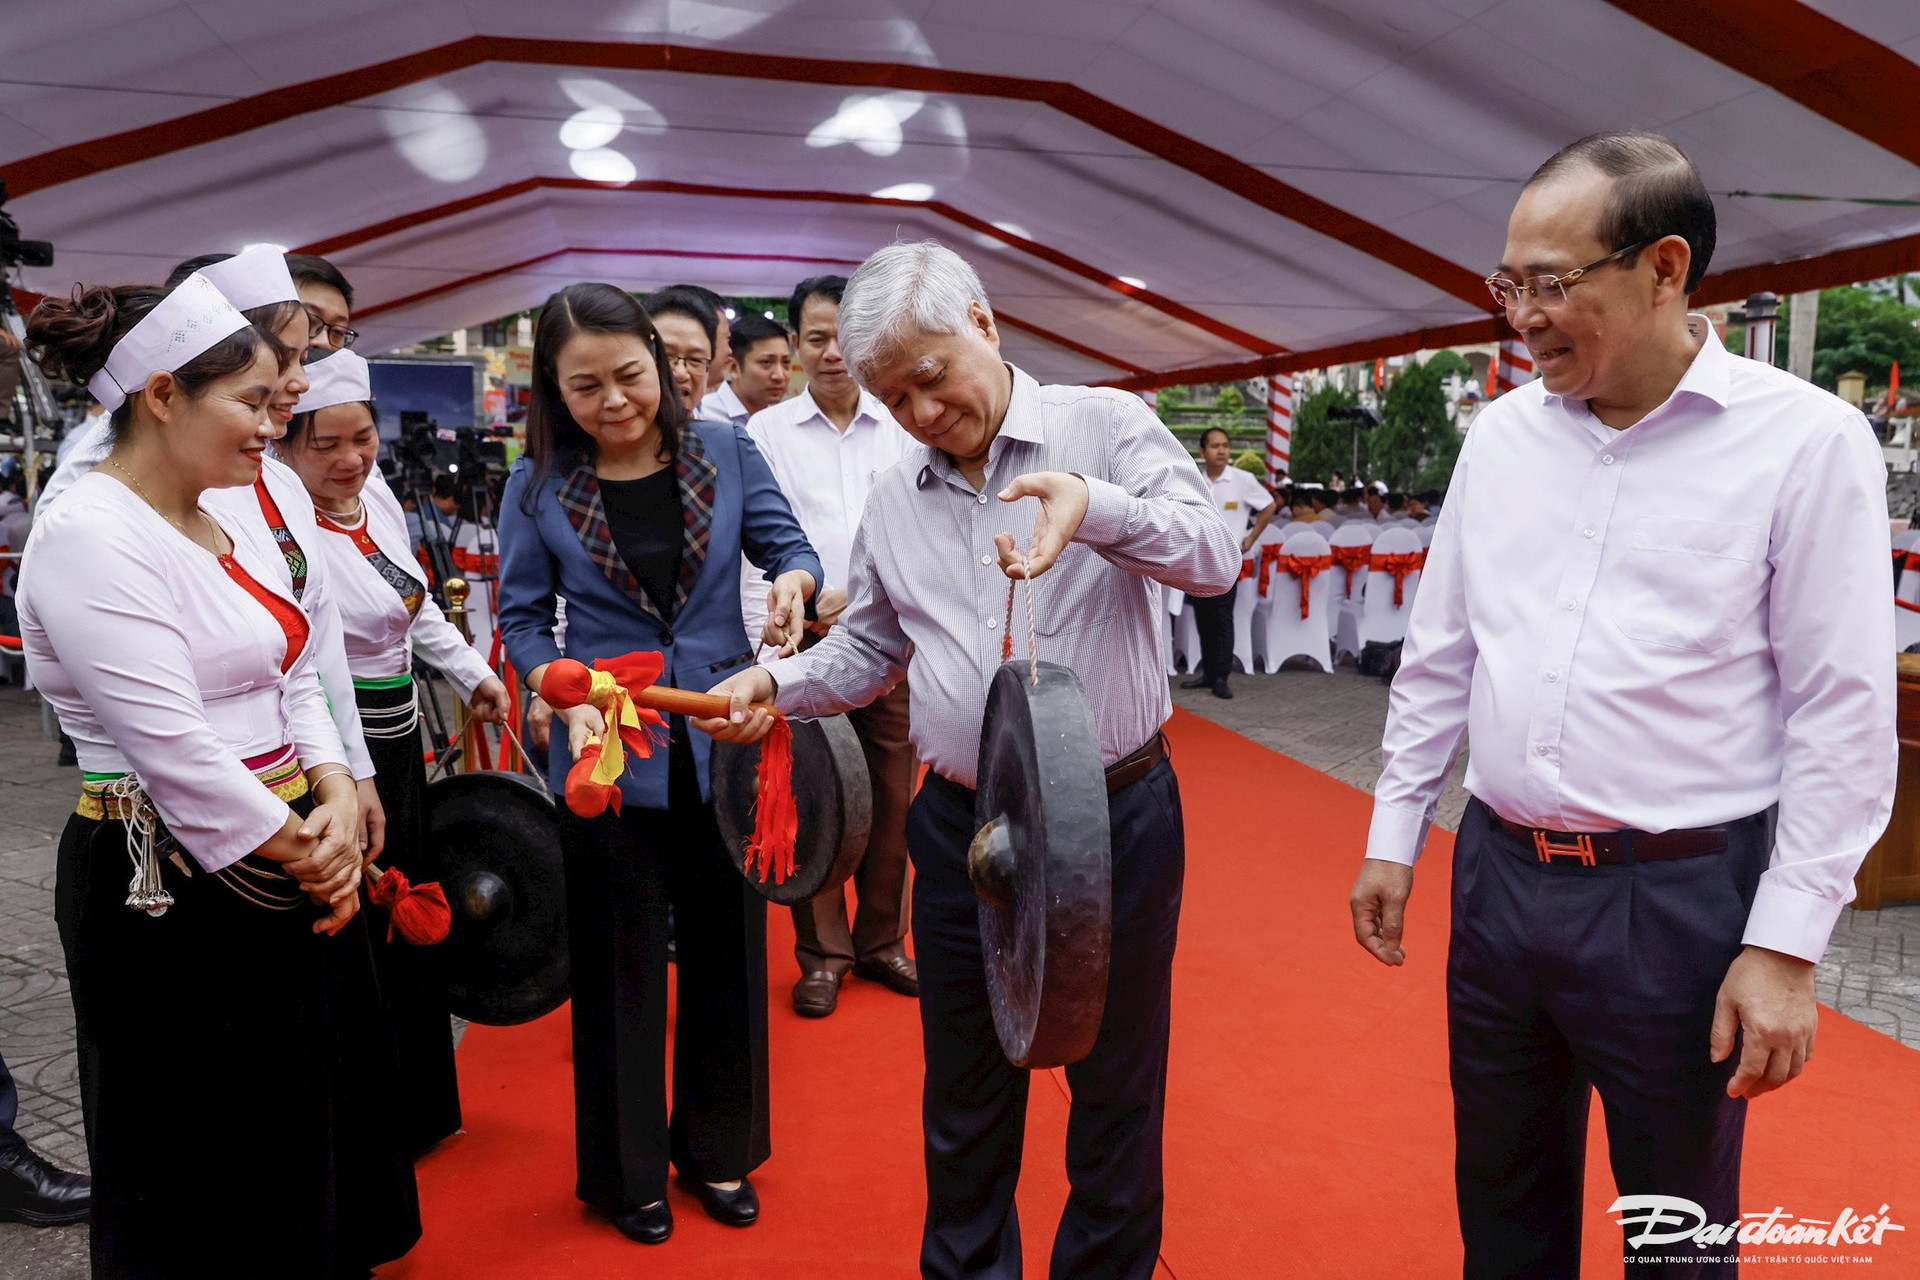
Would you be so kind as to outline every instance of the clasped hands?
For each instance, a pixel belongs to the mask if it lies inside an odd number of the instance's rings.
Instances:
[[[359,892],[364,864],[359,798],[354,781],[345,767],[331,766],[312,789],[317,802],[306,818],[290,812],[280,832],[258,850],[295,880],[311,901],[330,912],[314,923],[313,932],[334,935],[352,919],[359,909]]]
[[[1814,991],[1814,965],[1802,958],[1750,944],[1732,962],[1717,993],[1707,1049],[1712,1063],[1724,1062],[1733,1052],[1738,1034],[1739,1061],[1726,1089],[1729,1096],[1751,1099],[1781,1087],[1802,1073],[1813,1052],[1819,1010]],[[1365,858],[1349,899],[1355,938],[1379,962],[1396,967],[1406,963],[1403,942],[1405,910],[1412,888],[1414,867],[1384,859]]]

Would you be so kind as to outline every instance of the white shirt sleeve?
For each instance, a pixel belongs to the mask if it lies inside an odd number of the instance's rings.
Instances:
[[[1366,857],[1413,865],[1422,851],[1440,795],[1466,737],[1471,685],[1478,652],[1469,624],[1461,547],[1469,458],[1477,434],[1469,433],[1451,480],[1448,501],[1439,520],[1409,618],[1399,669],[1393,681],[1382,747],[1383,771],[1377,783]]]
[[[1744,942],[1818,962],[1842,907],[1854,898],[1853,875],[1889,820],[1897,773],[1893,602],[1886,567],[1885,469],[1867,421],[1854,411],[1828,429],[1816,432],[1792,464],[1772,520],[1768,632],[1779,677],[1785,742],[1775,846],[1751,907]]]
[[[51,512],[37,532],[33,571],[52,580],[85,585],[85,589],[48,591],[34,601],[37,616],[63,672],[142,783],[168,828],[203,868],[215,872],[256,850],[279,832],[291,810],[263,786],[207,720],[178,603],[136,532],[89,509]],[[311,732],[314,712],[301,696],[282,700],[287,712]],[[321,706],[318,716],[333,749],[328,759],[341,759],[337,734]],[[305,673],[313,698],[321,697],[309,666]],[[308,745],[293,743],[306,761]]]
[[[330,584],[330,572],[321,554],[309,554],[307,582],[300,603],[311,624],[308,649],[324,702],[339,735],[347,763],[356,782],[372,778],[376,774],[366,743],[344,644],[344,631]]]
[[[462,636],[429,595],[413,620],[409,633],[412,647],[447,676],[455,685],[463,702],[470,700],[475,689],[494,673],[485,660]]]

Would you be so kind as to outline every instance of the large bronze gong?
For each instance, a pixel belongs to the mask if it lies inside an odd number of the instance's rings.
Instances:
[[[1026,661],[1001,665],[991,682],[981,741],[975,815],[978,831],[969,850],[969,874],[975,886],[986,979],[997,1035],[1009,1060],[1018,1067],[1042,1068],[1073,1063],[1092,1051],[1104,1010],[1111,931],[1111,864],[1108,804],[1099,735],[1082,685],[1070,669],[1047,661],[1037,663],[1038,682]]]
[[[711,784],[717,823],[730,856],[751,887],[775,904],[797,905],[844,884],[864,856],[871,826],[872,791],[864,753],[851,724],[843,715],[812,721],[792,720],[792,783],[798,818],[793,874],[778,882],[748,867],[747,845],[754,831],[760,744],[713,743],[711,759]]]
[[[505,772],[452,774],[431,784],[426,791],[428,845],[441,870],[441,881],[451,908],[451,934],[440,947],[448,967],[450,1008],[458,1017],[488,1025],[510,1025],[541,1017],[567,1000],[570,990],[570,961],[560,832],[551,799],[527,775]]]

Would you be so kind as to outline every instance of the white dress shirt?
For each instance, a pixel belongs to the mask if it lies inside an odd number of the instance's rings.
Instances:
[[[911,736],[921,759],[956,784],[974,786],[989,682],[1000,667],[1009,581],[999,566],[993,537],[1008,531],[1020,546],[1030,545],[1039,503],[1031,497],[1004,504],[993,496],[1019,475],[1050,471],[1076,472],[1086,480],[1090,500],[1079,530],[1050,570],[1036,579],[1032,600],[1040,657],[1072,668],[1083,684],[1100,736],[1103,761],[1110,765],[1147,743],[1172,713],[1165,671],[1163,585],[1205,597],[1224,593],[1239,577],[1240,548],[1209,501],[1190,455],[1136,395],[1111,389],[1041,385],[1015,368],[1011,398],[1002,426],[989,446],[985,486],[976,492],[944,453],[917,444],[875,482],[853,544],[848,607],[840,625],[807,652],[770,663],[780,711],[812,719],[869,704],[909,675]],[[1027,659],[1026,589],[1016,601],[1016,658]]]
[[[1222,514],[1230,531],[1239,539],[1243,540],[1255,517],[1275,502],[1270,492],[1251,474],[1232,464],[1227,465],[1217,479],[1209,475],[1203,462],[1200,468],[1203,481],[1215,506]]]
[[[706,420],[724,421],[736,426],[746,426],[752,415],[733,389],[732,382],[723,382],[719,389],[707,394],[700,402],[695,417]]]
[[[421,598],[416,612],[409,612],[398,588],[380,574],[351,536],[321,527],[322,554],[327,557],[344,634],[344,651],[353,677],[363,679],[389,678],[411,672],[411,651],[415,649],[450,678],[464,702],[493,671],[436,606],[407,536],[404,510],[377,472],[361,490],[366,531],[380,552],[417,590]]]
[[[21,571],[19,611],[29,672],[74,742],[83,771],[115,774],[134,771],[173,835],[204,869],[217,871],[267,843],[283,826],[288,810],[242,762],[285,745],[293,745],[304,769],[346,758],[314,669],[311,637],[286,673],[287,637],[273,613],[233,580],[219,562],[113,477],[93,471],[73,483],[64,500],[39,520]],[[280,593],[281,552],[262,530],[212,511],[231,540],[234,560],[263,588]]]
[[[1626,431],[1608,429],[1582,402],[1553,396],[1536,380],[1483,408],[1466,440],[1433,538],[1392,694],[1367,856],[1411,864],[1420,852],[1439,793],[1464,738],[1472,742],[1466,789],[1516,823],[1569,832],[1682,829],[1724,823],[1779,805],[1776,846],[1751,908],[1744,942],[1818,961],[1842,906],[1853,898],[1852,874],[1889,819],[1896,765],[1893,609],[1886,570],[1885,465],[1861,412],[1785,372],[1728,353],[1703,317],[1691,318],[1703,346],[1669,400]]]
[[[918,447],[878,400],[862,388],[851,425],[842,433],[806,391],[753,415],[747,429],[772,470],[810,543],[819,557],[827,581],[818,585],[820,591],[848,586],[853,540],[875,479]],[[742,557],[742,610],[749,637],[757,642],[766,615],[769,583],[764,574]]]

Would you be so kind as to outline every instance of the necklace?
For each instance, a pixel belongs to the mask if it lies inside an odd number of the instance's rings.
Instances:
[[[133,473],[117,460],[110,458],[106,462],[126,478],[138,496],[157,513],[174,526],[185,536],[191,538],[182,522],[176,519],[160,507],[145,490]],[[211,518],[196,505],[195,511],[213,528]],[[220,540],[216,530],[214,540],[216,548]]]
[[[362,498],[356,496],[352,510],[344,512],[326,508],[318,508],[322,513],[337,521],[353,521],[358,519],[364,507],[364,502]]]

